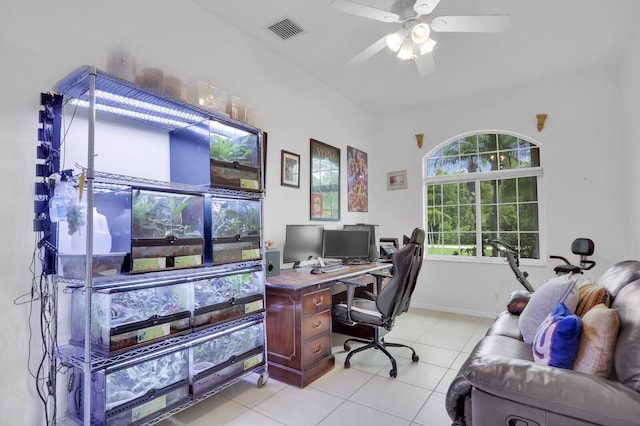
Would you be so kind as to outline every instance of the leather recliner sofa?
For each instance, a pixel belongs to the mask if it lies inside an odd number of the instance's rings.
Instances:
[[[446,395],[446,408],[452,420],[452,425],[487,426],[503,425],[514,426],[640,425],[640,261],[622,261],[609,268],[596,283],[607,290],[619,320],[619,328],[611,374],[607,378],[535,363],[531,346],[523,341],[518,322],[518,316],[505,311],[499,315],[483,339],[479,341],[451,384]]]

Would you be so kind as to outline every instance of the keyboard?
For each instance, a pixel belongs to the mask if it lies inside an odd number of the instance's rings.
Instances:
[[[339,264],[335,265],[331,265],[315,268],[318,269],[324,273],[329,273],[341,271],[349,269],[349,267],[345,265]]]

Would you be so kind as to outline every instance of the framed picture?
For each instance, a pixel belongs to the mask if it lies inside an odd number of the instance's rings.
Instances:
[[[300,187],[300,155],[283,150],[281,150],[281,185],[298,188]]]
[[[368,158],[367,153],[347,145],[347,166],[348,212],[368,212]]]
[[[262,134],[262,169],[263,177],[262,175],[263,185],[263,189],[266,189],[266,185],[267,165],[267,148],[268,142],[267,144],[268,135],[266,131],[263,131]]]
[[[389,172],[387,174],[387,190],[407,189],[407,173],[405,169],[401,171]]]
[[[319,220],[336,221],[340,220],[340,149],[334,147],[313,139],[310,142],[310,220]]]

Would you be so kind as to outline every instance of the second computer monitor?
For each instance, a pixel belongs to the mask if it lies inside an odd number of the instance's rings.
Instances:
[[[369,262],[376,262],[379,257],[379,253],[377,237],[378,231],[378,225],[360,223],[356,224],[344,224],[343,229],[351,231],[352,230],[369,230]]]
[[[343,264],[368,262],[370,253],[369,248],[370,234],[368,230],[329,230],[325,229],[323,241],[323,257],[328,258],[340,259]]]

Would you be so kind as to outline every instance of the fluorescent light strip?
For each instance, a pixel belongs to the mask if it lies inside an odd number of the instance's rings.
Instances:
[[[167,126],[170,126],[176,128],[182,128],[191,126],[193,124],[184,121],[180,121],[168,118],[156,116],[154,115],[136,111],[96,103],[96,109],[102,111],[130,118],[153,122]],[[70,102],[79,106],[89,108],[89,101],[75,99]]]
[[[147,102],[141,101],[101,90],[95,90],[96,98],[103,99],[131,106],[135,108],[155,113],[158,113],[167,116],[171,116],[182,119],[188,120],[194,122],[203,121],[208,117],[202,116],[204,115],[193,114],[171,108],[165,107]]]
[[[188,127],[196,123],[208,120],[211,131],[230,137],[245,136],[250,133],[227,125],[197,114],[193,114],[166,107],[161,106],[146,102],[99,90],[96,90],[96,98],[118,103],[140,110],[149,111],[145,112],[136,111],[122,107],[118,107],[106,105],[96,102],[96,109],[118,115],[135,119],[154,122],[163,125],[178,128]],[[71,103],[84,107],[89,107],[89,102],[84,100],[74,99]],[[154,114],[170,116],[181,120],[177,120],[160,116]],[[204,133],[204,131],[198,128],[197,131]]]
[[[248,136],[249,132],[236,128],[234,128],[223,123],[211,119],[209,127],[212,132],[220,135],[228,137],[233,138],[241,136]]]

